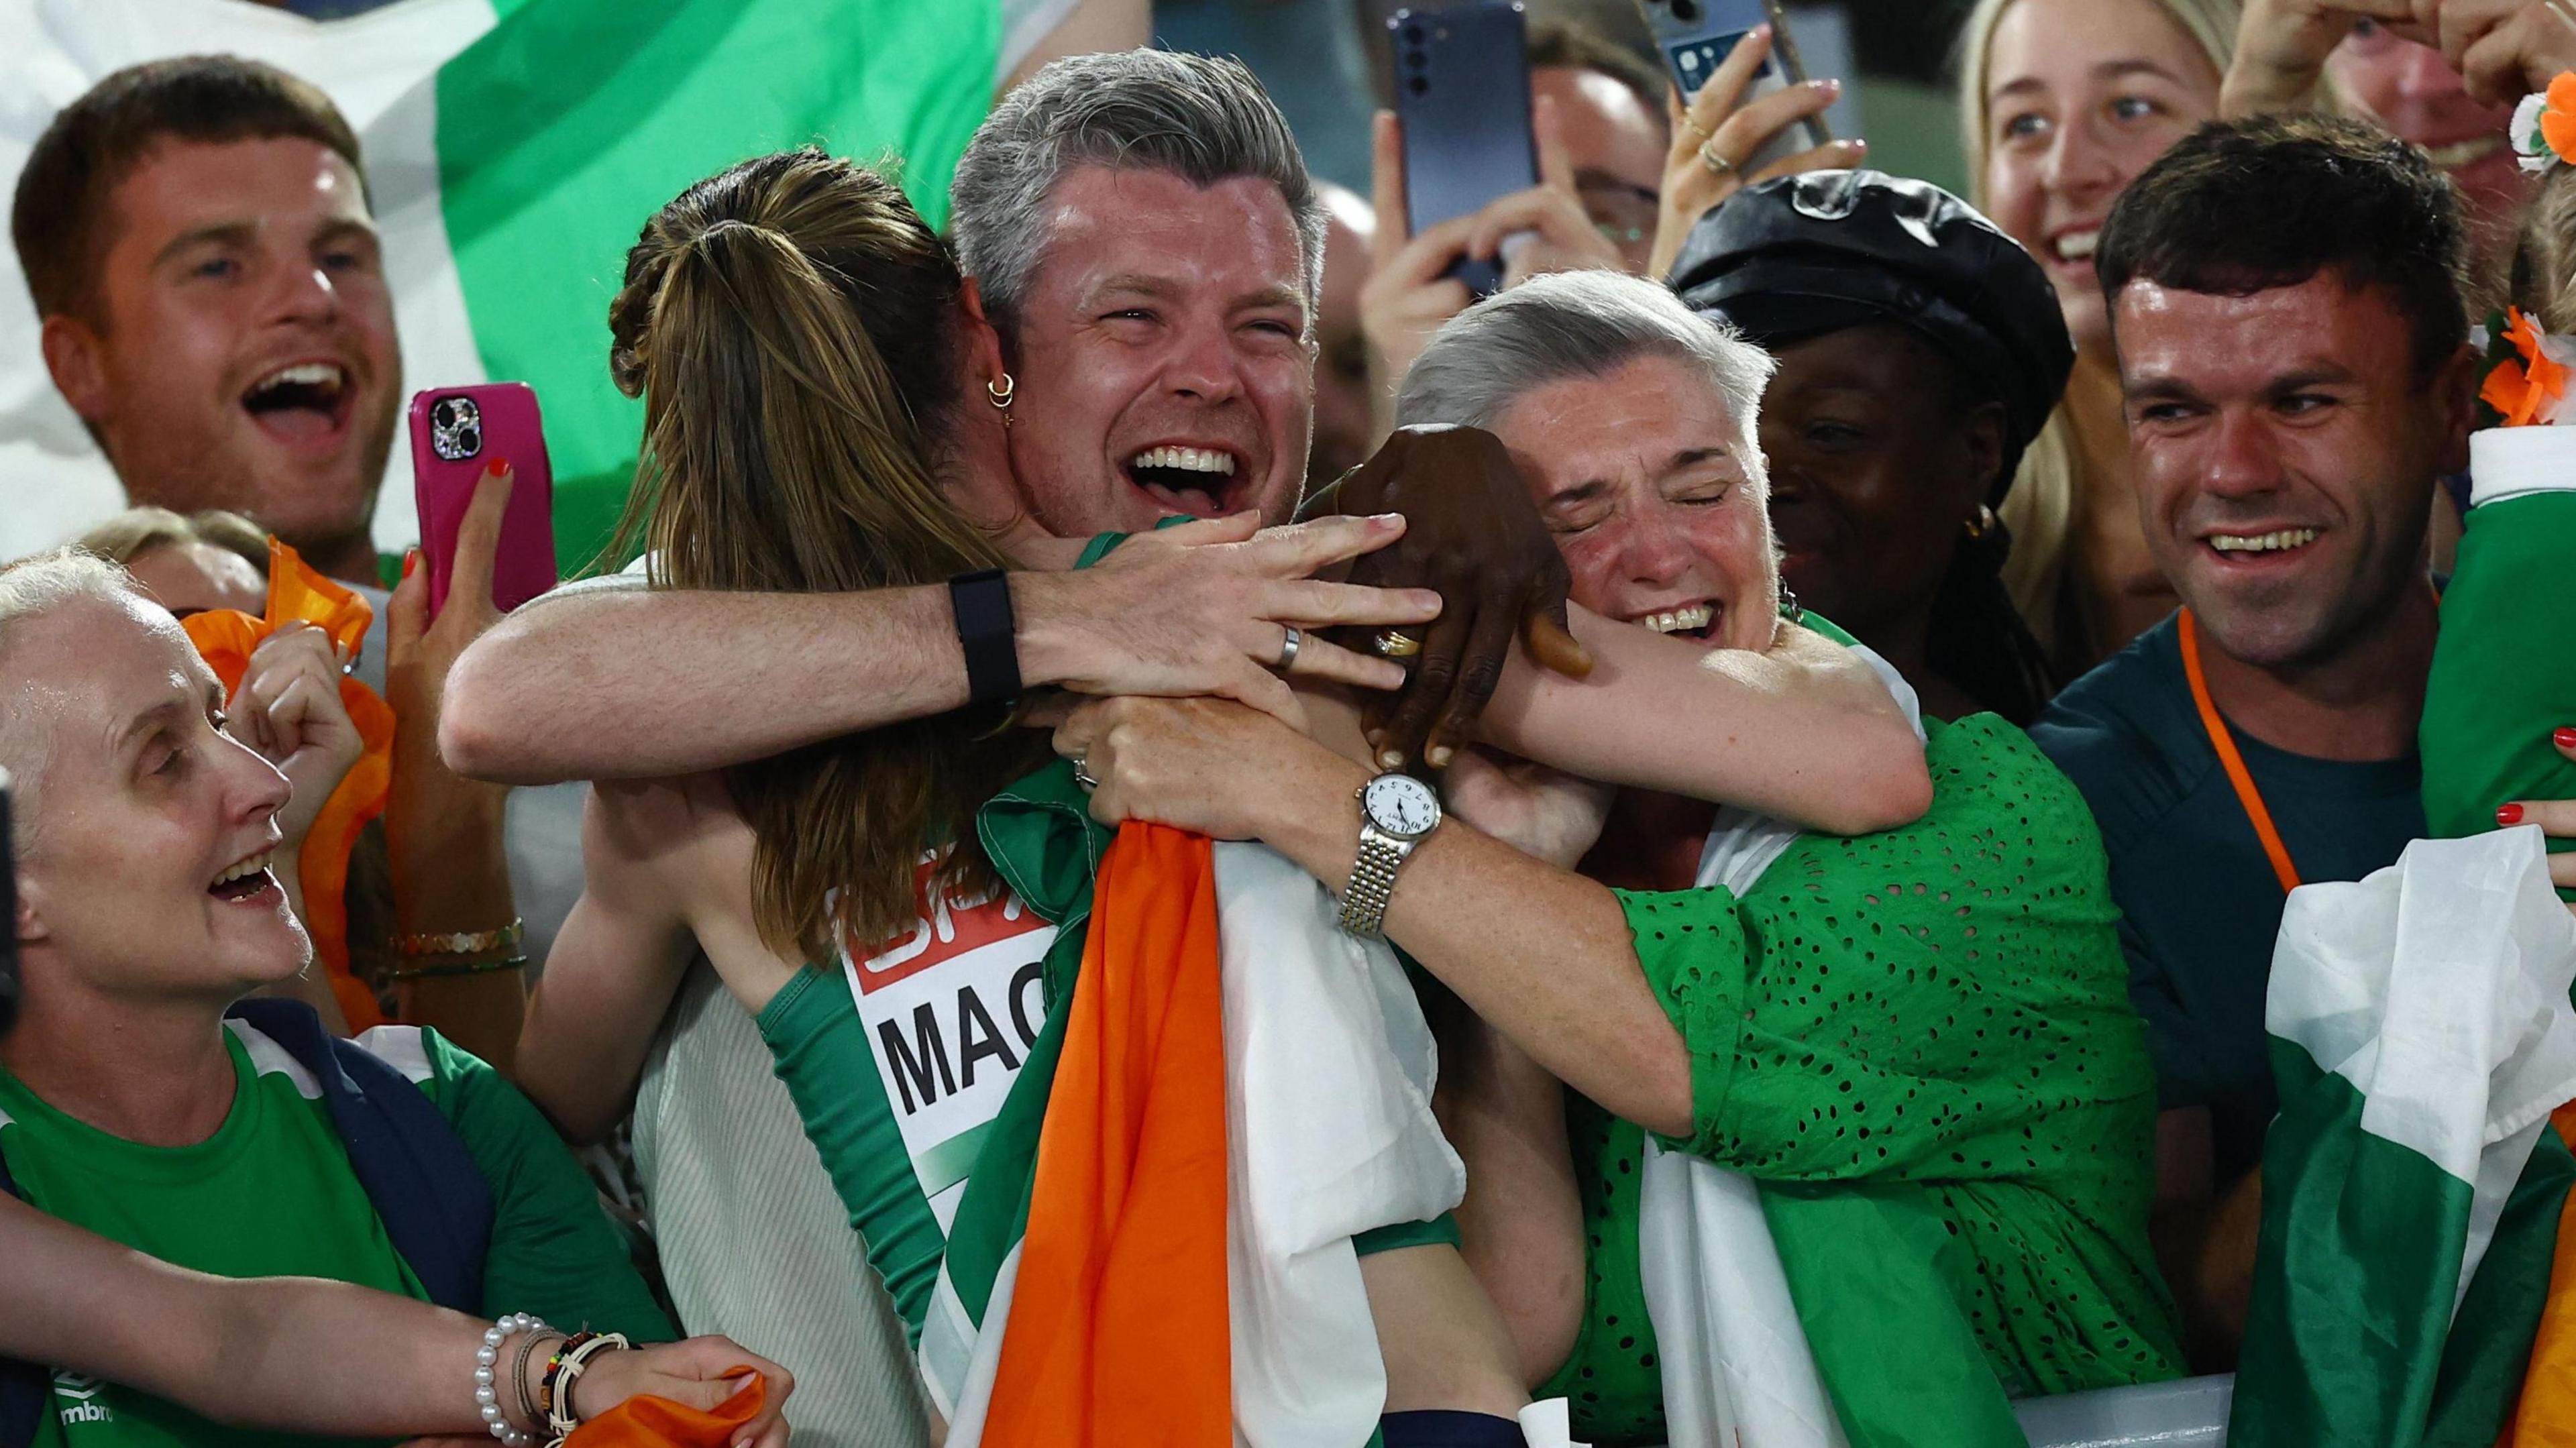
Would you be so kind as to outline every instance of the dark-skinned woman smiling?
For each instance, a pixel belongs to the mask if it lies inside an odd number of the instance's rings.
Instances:
[[[2074,352],[2044,270],[1967,203],[1930,184],[1862,170],[1808,173],[1746,188],[1701,219],[1681,252],[1671,283],[1697,312],[1728,322],[1779,359],[1761,406],[1760,442],[1773,478],[1770,511],[1783,553],[1782,576],[1801,602],[1831,617],[1895,666],[1920,693],[1925,712],[1950,719],[1986,710],[2027,725],[2057,686],[2046,658],[2000,582],[2010,540],[1996,516],[2023,452],[2058,402]]]

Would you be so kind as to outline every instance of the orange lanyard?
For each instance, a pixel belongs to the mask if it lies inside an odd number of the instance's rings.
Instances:
[[[2222,716],[2212,701],[2201,662],[2195,621],[2189,607],[2183,607],[2178,616],[2179,643],[2187,679],[2204,728],[2285,894],[2296,889],[2301,882],[2292,858]]]

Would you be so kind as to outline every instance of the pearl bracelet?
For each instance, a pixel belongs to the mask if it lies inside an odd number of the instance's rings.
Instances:
[[[485,1331],[477,1356],[475,1396],[480,1416],[491,1436],[508,1448],[533,1448],[538,1439],[511,1426],[501,1405],[496,1370],[502,1345],[512,1335],[548,1332],[545,1322],[528,1313],[505,1315]]]

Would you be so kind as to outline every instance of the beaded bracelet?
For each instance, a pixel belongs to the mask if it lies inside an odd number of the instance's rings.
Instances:
[[[549,1366],[549,1376],[554,1379],[548,1411],[548,1426],[557,1436],[558,1441],[568,1438],[580,1425],[581,1419],[573,1410],[571,1399],[574,1387],[591,1359],[604,1351],[629,1349],[633,1344],[623,1334],[611,1332],[603,1334],[583,1334],[577,1344],[562,1351]]]
[[[596,1333],[582,1330],[560,1340],[555,1345],[542,1371],[536,1400],[537,1414],[534,1420],[543,1425],[552,1419],[558,1378],[567,1355],[597,1337]]]
[[[511,1427],[500,1404],[495,1372],[501,1346],[513,1334],[527,1334],[532,1336],[549,1331],[544,1322],[528,1313],[504,1315],[485,1331],[477,1355],[475,1398],[479,1414],[490,1434],[507,1448],[533,1448],[535,1437]]]

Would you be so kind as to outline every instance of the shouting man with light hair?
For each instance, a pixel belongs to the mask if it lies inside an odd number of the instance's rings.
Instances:
[[[1455,737],[1495,682],[1525,617],[1561,607],[1561,568],[1516,484],[1424,492],[1435,513],[1392,485],[1371,492],[1367,510],[1406,511],[1407,529],[1380,522],[1256,531],[1286,519],[1302,494],[1311,418],[1322,212],[1287,127],[1247,72],[1233,63],[1141,50],[1057,62],[1003,100],[960,164],[953,214],[969,282],[961,307],[997,363],[971,408],[1007,421],[1003,464],[982,470],[947,457],[948,496],[1022,568],[938,585],[835,594],[747,594],[609,585],[564,590],[511,616],[459,664],[443,716],[449,757],[467,771],[510,780],[661,779],[749,762],[829,739],[1053,686],[1083,693],[1221,694],[1295,716],[1287,675],[1389,689],[1407,681],[1403,668],[1306,635],[1328,625],[1415,628],[1422,648],[1388,747],[1411,754],[1437,723]],[[804,1253],[848,1252],[840,1213],[743,1144],[756,1129],[810,1181],[812,1156],[776,1088],[761,1038],[703,970],[685,988],[638,1096],[637,1135],[664,1260],[684,1317],[789,1361],[799,1356],[766,1330],[789,1300],[799,1321],[884,1322],[873,1303],[814,1304]],[[1439,584],[1442,597],[1320,584],[1309,575],[1397,538],[1416,553],[1381,570]],[[909,1411],[884,1331],[851,1351],[881,1365],[891,1413]],[[599,648],[609,636],[653,637],[650,652]],[[1120,543],[1125,534],[1192,517],[1189,529]],[[1110,554],[1100,568],[1073,569],[1087,545]]]

